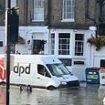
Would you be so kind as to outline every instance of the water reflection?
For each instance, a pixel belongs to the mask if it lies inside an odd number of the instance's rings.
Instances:
[[[6,100],[6,93],[5,95],[6,91],[5,93],[5,89],[6,88],[0,87],[0,105],[5,105],[6,103],[5,104]]]
[[[26,89],[25,89],[21,92],[20,93],[19,87],[11,87],[10,92],[10,105],[102,105],[102,100],[105,95],[105,86],[97,86],[87,85],[86,87],[82,86],[84,87],[74,88],[67,88],[57,89],[52,91],[44,89],[36,89],[34,88],[32,92],[32,93],[26,91]],[[2,105],[6,104],[4,103],[5,97],[4,99],[5,95],[5,91],[4,92],[1,90],[5,90],[3,88],[0,88],[0,102]]]

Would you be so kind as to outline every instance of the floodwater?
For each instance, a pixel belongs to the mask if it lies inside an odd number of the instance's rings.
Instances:
[[[19,87],[15,86],[11,86],[10,89],[10,105],[102,105],[102,101],[104,96],[105,96],[105,86],[88,85],[84,84],[79,87],[77,88],[64,88],[52,90],[48,90],[44,89],[33,88],[31,94],[29,91],[28,93],[25,87],[21,93]],[[6,90],[5,86],[0,86],[0,105],[5,105],[6,101],[6,94],[5,90]]]

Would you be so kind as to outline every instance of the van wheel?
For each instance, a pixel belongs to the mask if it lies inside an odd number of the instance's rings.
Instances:
[[[27,87],[27,91],[32,92],[32,88],[29,84]]]
[[[47,87],[48,90],[52,90],[57,89],[53,86],[51,86]]]

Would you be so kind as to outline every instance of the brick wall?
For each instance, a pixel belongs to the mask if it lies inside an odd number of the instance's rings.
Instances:
[[[88,27],[86,26],[94,24],[94,22],[90,20],[85,17],[86,6],[85,2],[87,1],[85,0],[75,0],[75,22],[66,22],[68,23],[61,22],[62,20],[62,14],[63,4],[63,0],[52,0],[52,4],[51,17],[51,21],[52,27],[63,28],[77,28],[75,27],[79,28],[80,25],[80,29],[82,27]],[[95,0],[90,0],[89,7],[89,13],[92,18],[96,17],[95,16]]]
[[[94,23],[94,22],[86,18],[85,14],[86,8],[86,0],[74,0],[76,1],[75,4],[75,22],[61,22],[62,20],[62,16],[63,4],[63,0],[51,0],[49,1],[49,0],[45,0],[45,21],[43,22],[34,22],[32,21],[33,19],[34,10],[33,12],[34,4],[34,0],[17,0],[17,6],[19,7],[19,11],[20,25],[36,25],[34,26],[39,25],[37,26],[42,25],[46,25],[47,22],[47,26],[49,22],[48,21],[50,20],[51,27],[64,28],[79,28],[84,27],[89,25],[93,25]],[[89,13],[91,18],[94,18],[95,16],[95,10],[96,12],[95,4],[95,0],[88,0],[90,1],[89,6],[90,4],[89,9]],[[5,0],[0,0],[0,4],[2,9],[5,9]],[[0,14],[1,15],[0,18],[0,24],[4,24],[4,20],[3,22],[4,16]],[[50,9],[52,10],[48,10],[49,9],[48,6],[48,1],[52,4],[51,5]],[[49,11],[49,13],[47,12]]]
[[[4,25],[5,21],[5,0],[0,0],[0,25]]]

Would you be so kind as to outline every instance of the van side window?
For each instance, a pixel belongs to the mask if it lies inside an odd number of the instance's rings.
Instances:
[[[38,67],[38,74],[48,77],[52,78],[51,77],[50,75],[44,66],[39,64]]]

